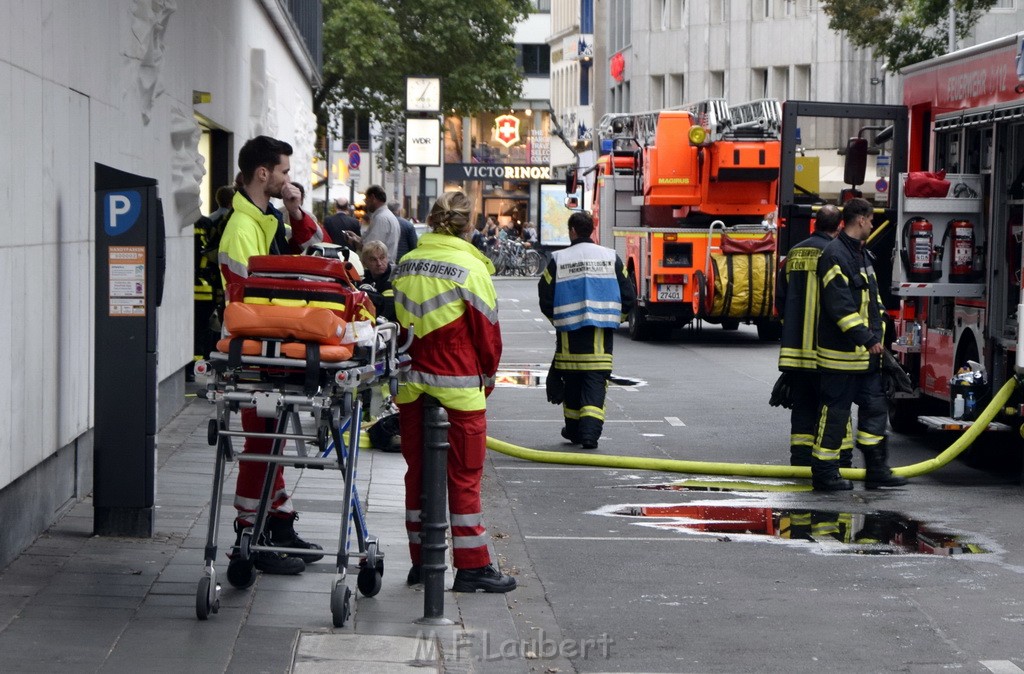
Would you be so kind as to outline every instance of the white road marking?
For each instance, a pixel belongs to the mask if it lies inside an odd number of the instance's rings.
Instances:
[[[664,434],[656,433],[644,433],[643,432],[642,437],[665,437]]]
[[[687,425],[677,417],[672,417],[665,417],[665,421],[669,423],[671,426],[684,427]]]
[[[542,322],[546,319],[540,318],[534,318],[533,320],[537,322]]]
[[[984,661],[979,661],[980,664],[995,674],[1022,674],[1024,671],[1011,661],[1005,660],[988,660]]]

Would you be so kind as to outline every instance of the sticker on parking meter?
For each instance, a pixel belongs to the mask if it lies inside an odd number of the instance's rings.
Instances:
[[[122,316],[146,316],[145,285],[145,246],[110,246],[108,250],[109,308],[108,315],[113,317]]]

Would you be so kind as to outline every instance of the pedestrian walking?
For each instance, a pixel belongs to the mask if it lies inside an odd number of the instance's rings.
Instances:
[[[540,308],[556,329],[556,348],[549,376],[561,381],[564,425],[561,436],[586,449],[596,449],[603,429],[607,383],[612,371],[614,332],[632,308],[636,298],[635,291],[624,270],[623,263],[614,250],[597,245],[590,240],[595,225],[592,216],[585,212],[575,212],[570,216],[568,224],[571,243],[568,248],[554,252],[538,284]]]

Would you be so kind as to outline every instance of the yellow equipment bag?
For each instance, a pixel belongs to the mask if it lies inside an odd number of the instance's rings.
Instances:
[[[774,292],[775,246],[774,236],[770,232],[763,237],[754,239],[739,239],[723,236],[721,247],[722,253],[711,254],[713,283],[714,287],[709,317],[748,320],[771,317],[772,313],[773,296]]]

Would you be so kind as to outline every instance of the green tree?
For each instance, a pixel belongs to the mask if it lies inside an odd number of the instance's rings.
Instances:
[[[513,41],[514,25],[530,12],[530,0],[324,0],[323,48],[324,52],[323,85],[315,94],[314,105],[322,133],[328,126],[332,112],[342,106],[368,113],[384,125],[395,123],[404,117],[406,75],[441,77],[443,109],[459,115],[472,115],[485,111],[509,107],[520,94],[522,75],[516,64],[516,51]]]
[[[946,53],[948,49],[949,0],[822,0],[822,7],[830,17],[829,28],[846,34],[854,46],[871,49],[875,56],[884,62],[887,71],[896,72],[906,66]],[[958,40],[966,38],[982,15],[994,6],[996,0],[953,0],[955,11],[955,33]]]

